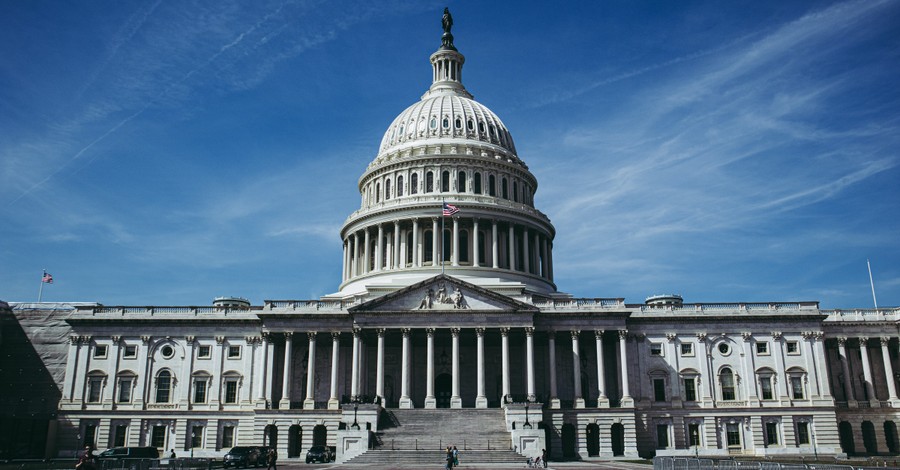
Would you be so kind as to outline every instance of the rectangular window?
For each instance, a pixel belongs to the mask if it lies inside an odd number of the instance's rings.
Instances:
[[[660,343],[650,343],[650,352],[651,356],[662,356],[663,352],[662,344]]]
[[[810,444],[809,424],[806,422],[797,422],[797,445],[806,445]]]
[[[113,447],[123,447],[126,445],[127,431],[127,425],[116,425],[114,437],[113,442]]]
[[[199,425],[192,426],[191,437],[191,448],[200,448],[202,447],[204,427]]]
[[[680,347],[682,356],[694,356],[694,352],[693,343],[681,343]]]
[[[194,381],[194,403],[206,403],[207,380],[203,379],[198,379]]]
[[[800,354],[799,345],[800,344],[796,341],[790,341],[786,342],[786,350],[787,354],[791,354],[796,355]]]
[[[664,449],[669,447],[668,428],[668,424],[657,424],[657,449]]]
[[[728,447],[741,447],[740,428],[738,423],[726,423],[726,438]]]
[[[231,359],[239,359],[241,355],[241,347],[238,345],[233,345],[228,347],[228,358]]]
[[[700,438],[699,423],[689,423],[688,428],[689,446],[696,447],[700,446]]]
[[[128,359],[133,359],[137,357],[137,346],[135,345],[125,345],[123,349],[123,358]]]
[[[803,399],[804,397],[803,388],[802,377],[798,376],[791,376],[790,380],[792,392],[792,399]]]
[[[211,347],[208,345],[200,345],[198,348],[198,358],[201,359],[209,359],[211,356]]]
[[[222,433],[222,443],[221,448],[229,448],[233,447],[234,443],[234,426],[224,426]]]
[[[101,399],[101,394],[103,381],[103,377],[89,377],[88,390],[88,396],[87,403],[99,403]]]
[[[150,446],[158,448],[166,448],[166,426],[162,425],[156,425],[152,427],[151,434],[151,441]]]
[[[756,349],[757,355],[768,355],[769,353],[768,343],[766,342],[757,342],[756,345]]]
[[[765,425],[766,435],[766,439],[767,445],[778,445],[778,423],[774,422],[766,422]]]
[[[118,397],[118,403],[127,403],[131,402],[131,396],[132,384],[133,382],[131,378],[122,378],[119,380]]]
[[[773,398],[772,381],[772,377],[760,377],[760,383],[762,398],[764,400],[772,400]]]
[[[107,356],[107,349],[108,349],[106,345],[96,345],[94,349],[94,352],[93,357],[96,358],[106,358]]]
[[[685,378],[684,381],[685,401],[696,401],[696,386],[695,388],[696,381],[692,376],[691,378]]]
[[[235,380],[229,380],[225,382],[225,395],[224,402],[227,404],[233,404],[237,403],[237,396],[238,382]]]
[[[665,379],[657,378],[653,379],[654,391],[654,401],[661,402],[666,401],[666,394]]]
[[[87,424],[85,427],[83,446],[89,444],[96,447],[96,436],[97,426],[94,424]]]

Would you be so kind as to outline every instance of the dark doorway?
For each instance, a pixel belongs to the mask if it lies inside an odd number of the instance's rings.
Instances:
[[[302,431],[300,425],[291,425],[288,431],[288,457],[297,457],[301,455],[301,443]]]
[[[875,431],[873,423],[870,421],[862,421],[861,428],[864,446],[867,454],[872,455],[877,455],[877,445]]]
[[[546,449],[545,449],[548,456],[552,455],[552,451],[553,433],[552,429],[543,422],[538,422],[538,429],[543,429],[544,433]]]
[[[839,439],[842,450],[849,455],[855,455],[855,447],[852,428],[851,424],[845,421],[839,422]]]
[[[273,425],[267,425],[264,430],[264,441],[262,445],[270,447],[277,447],[278,441],[278,431],[277,426]]]
[[[313,428],[313,440],[312,445],[315,446],[319,445],[323,446],[327,445],[327,428],[323,425],[318,425]]]
[[[897,428],[896,424],[892,421],[885,421],[884,426],[885,439],[889,452],[893,454],[897,454],[900,450],[900,444],[898,444],[898,437]]]
[[[562,426],[561,434],[563,457],[566,459],[575,459],[577,455],[576,450],[576,428],[571,424],[567,423]]]
[[[450,404],[452,392],[452,377],[448,374],[439,374],[435,380],[435,395],[437,408],[450,408]]]
[[[611,443],[612,451],[614,456],[624,456],[625,440],[624,426],[620,423],[616,423],[611,426]]]
[[[587,448],[588,456],[593,457],[599,456],[600,451],[600,447],[599,426],[594,423],[586,425],[586,430]]]

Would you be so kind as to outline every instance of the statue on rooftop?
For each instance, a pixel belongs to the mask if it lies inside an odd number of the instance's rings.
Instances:
[[[451,29],[453,25],[453,20],[448,8],[445,7],[444,12],[442,18],[442,27],[444,32],[442,36],[442,44],[441,48],[444,49],[457,50],[453,44],[453,36],[451,33]]]

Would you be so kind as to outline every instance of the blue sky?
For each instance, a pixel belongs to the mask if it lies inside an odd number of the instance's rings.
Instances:
[[[552,7],[542,2],[450,2],[457,48],[467,57],[463,78],[468,90],[505,120],[520,154],[540,182],[535,203],[557,226],[554,257],[558,288],[580,297],[624,297],[631,303],[657,293],[681,293],[687,302],[820,300],[824,308],[872,307],[866,259],[871,259],[880,307],[900,304],[900,1],[805,2],[585,2]],[[43,268],[57,281],[44,289],[44,301],[96,301],[109,305],[208,305],[215,296],[238,295],[252,300],[315,298],[338,290],[341,261],[339,226],[360,203],[356,184],[393,118],[422,95],[431,81],[428,57],[440,44],[440,15],[446,2],[238,1],[0,1],[0,300],[36,301]]]

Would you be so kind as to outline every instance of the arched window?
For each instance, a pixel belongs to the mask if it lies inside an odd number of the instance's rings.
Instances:
[[[430,230],[425,230],[423,238],[424,238],[423,249],[423,263],[431,263],[433,260],[433,254],[432,250],[433,242],[433,232]]]
[[[516,203],[517,202],[519,201],[518,190],[518,185],[516,181],[514,181],[513,184],[513,199]]]
[[[88,403],[100,403],[104,386],[106,382],[106,375],[100,370],[91,371],[87,376],[87,396],[85,401]]]
[[[378,203],[380,202],[381,194],[381,187],[380,183],[376,183],[375,190],[375,202]]]
[[[467,122],[467,130],[470,131],[474,131],[474,121],[470,119]]]
[[[734,374],[730,368],[723,368],[720,373],[720,381],[722,396],[722,400],[727,401],[736,400],[735,385]]]
[[[442,256],[443,261],[450,261],[451,259],[452,237],[452,231],[449,229],[444,229],[443,234],[443,244],[441,248]]]
[[[430,121],[430,127],[431,129],[435,129],[437,125],[436,122],[436,120],[433,116]]]
[[[404,194],[404,187],[403,185],[404,179],[402,175],[399,175],[397,179],[397,189],[396,187],[398,197],[402,197]]]
[[[508,186],[507,179],[503,178],[501,182],[501,197],[505,199],[509,199],[508,192]]]
[[[413,245],[413,235],[412,231],[408,231],[406,235],[406,245],[405,243],[406,251],[406,258],[405,260],[406,266],[412,266],[413,260],[413,255],[415,247]]]
[[[434,188],[434,176],[432,171],[428,171],[426,174],[425,191],[426,193],[430,193],[433,192]]]
[[[482,194],[482,186],[481,173],[476,172],[474,175],[474,179],[473,192],[476,194]]]
[[[469,232],[466,230],[460,230],[459,235],[459,252],[458,261],[461,263],[470,263],[469,254]]]
[[[169,403],[171,395],[172,378],[171,374],[168,370],[164,370],[158,373],[156,381],[156,386],[155,403]]]
[[[410,183],[410,194],[417,194],[418,192],[418,174],[414,172],[411,176]]]
[[[478,257],[480,261],[483,265],[488,265],[491,261],[486,258],[487,251],[485,250],[487,237],[489,236],[487,232],[479,230],[479,238],[480,242],[478,244],[475,248],[478,253]]]
[[[457,184],[457,188],[458,192],[463,193],[467,192],[466,191],[466,174],[463,170],[458,172]]]
[[[461,129],[462,127],[462,122],[460,118],[458,116],[455,120],[455,128],[457,129]]]
[[[478,126],[479,132],[480,134],[484,134],[485,132],[485,127],[483,122],[481,121],[479,121]]]
[[[488,190],[489,196],[495,197],[496,195],[496,179],[494,175],[489,175],[488,182]]]
[[[385,200],[387,200],[391,198],[391,181],[392,180],[389,179],[385,180]]]
[[[448,129],[449,127],[449,119],[446,117],[444,117],[442,122],[442,126],[444,129]]]
[[[444,192],[449,192],[450,190],[450,175],[449,171],[444,171],[442,172],[441,179],[441,191]]]

